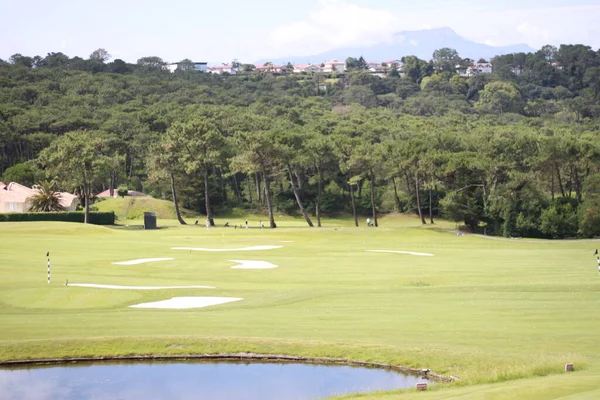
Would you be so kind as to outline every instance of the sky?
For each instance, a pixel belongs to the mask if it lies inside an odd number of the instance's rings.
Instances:
[[[527,44],[534,48],[549,44],[584,44],[600,49],[600,0],[315,0],[290,1],[280,0],[229,0],[223,1],[189,0],[107,0],[92,2],[77,0],[0,0],[0,59],[6,60],[14,53],[45,56],[48,52],[63,52],[69,56],[87,58],[95,49],[104,48],[116,59],[134,62],[145,56],[157,56],[168,62],[175,62],[185,58],[195,61],[226,62],[237,59],[243,62],[252,62],[258,59],[310,55],[337,48],[362,46],[389,41],[393,33],[401,31],[448,27],[467,39],[492,45]]]

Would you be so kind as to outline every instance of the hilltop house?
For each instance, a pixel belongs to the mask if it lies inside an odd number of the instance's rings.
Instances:
[[[207,68],[207,62],[193,62],[193,66],[191,69],[202,72],[206,72]],[[179,62],[174,62],[176,63],[171,63],[167,66],[170,72],[175,72],[181,63]]]
[[[294,65],[294,68],[293,73],[312,72],[321,72],[322,70],[321,66],[320,65],[308,64],[296,64],[298,65]]]
[[[30,198],[39,192],[36,188],[29,188],[15,182],[12,182],[6,185],[0,181],[0,213],[17,212],[25,212],[29,211],[30,205]],[[60,204],[68,211],[75,211],[77,206],[77,196],[66,192],[59,192],[60,200]]]
[[[344,72],[346,68],[346,66],[345,62],[341,62],[337,60],[330,60],[332,61],[325,62],[323,67],[322,72]]]

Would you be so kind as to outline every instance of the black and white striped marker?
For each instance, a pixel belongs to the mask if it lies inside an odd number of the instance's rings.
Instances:
[[[50,276],[50,270],[51,266],[50,261],[49,252],[47,252],[47,283],[50,284],[51,277]]]

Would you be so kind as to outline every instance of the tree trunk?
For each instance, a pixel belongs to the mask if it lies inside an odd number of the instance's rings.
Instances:
[[[370,183],[370,194],[372,210],[373,222],[376,228],[377,226],[378,228],[377,214],[375,204],[375,180],[372,172],[371,171],[369,175]]]
[[[109,193],[110,197],[114,197],[115,176],[115,171],[111,171],[110,176],[110,182]]]
[[[235,191],[235,196],[238,203],[241,203],[241,196],[240,189],[238,183],[236,174],[233,174],[232,177],[234,183],[233,187]]]
[[[432,211],[432,190],[433,189],[429,188],[429,213],[430,223],[433,224],[434,224],[434,221]]]
[[[206,214],[208,218],[210,225],[214,227],[215,225],[212,214],[211,209],[210,199],[209,192],[209,173],[208,168],[205,164],[204,169],[204,175],[205,197],[205,202]]]
[[[560,169],[559,171],[558,165],[555,165],[555,169],[557,174],[557,179],[559,184],[559,188],[561,192],[562,197],[565,197],[565,193],[564,188],[562,183],[562,179],[560,173]]]
[[[288,167],[291,187],[301,212],[309,227],[314,227],[314,226],[303,205],[298,192],[296,185],[294,181],[294,175],[292,172],[291,166],[289,164]]]
[[[89,181],[86,180],[85,184],[84,185],[85,208],[84,219],[84,223],[87,224],[89,223],[89,217],[90,209],[89,205],[90,201],[90,185]]]
[[[350,188],[350,192],[351,202],[353,214],[355,225],[357,227],[359,226],[356,211],[356,207],[355,203],[354,192],[353,187],[351,183],[349,183]]]
[[[392,181],[394,190],[395,200],[396,211],[399,212],[401,212],[401,203],[398,195],[397,186],[395,181],[395,177],[392,177]]]
[[[180,212],[177,196],[176,191],[174,176],[174,175],[171,171],[170,175],[171,187],[174,205],[175,210],[177,219],[178,220],[180,224],[185,225],[187,224],[183,219]]]
[[[420,186],[418,173],[416,173],[415,176],[415,180],[416,200],[418,213],[420,218],[423,225],[426,225],[426,222],[424,216],[422,212],[420,197]]]
[[[266,175],[263,170],[263,178],[265,190],[265,194],[268,210],[269,216],[270,228],[277,228],[276,224],[274,220],[274,215],[271,196],[270,189],[270,183]]]
[[[223,198],[223,202],[226,203],[228,202],[228,195],[225,180],[223,177],[223,172],[221,167],[218,167],[217,171],[218,173],[219,182],[221,193]]]
[[[248,199],[250,204],[254,203],[253,202],[252,193],[253,190],[251,186],[251,179],[250,175],[248,175],[246,180],[248,188]]]
[[[255,173],[255,183],[256,187],[257,199],[258,204],[262,204],[264,203],[262,197],[260,183],[260,181],[258,173]]]
[[[316,207],[315,207],[317,223],[318,227],[322,227],[321,222],[320,211],[321,207],[322,185],[322,172],[320,167],[317,167],[318,179],[318,190],[316,202]]]

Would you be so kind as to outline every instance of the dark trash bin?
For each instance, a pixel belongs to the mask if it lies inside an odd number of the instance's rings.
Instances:
[[[154,212],[145,212],[144,215],[144,229],[148,230],[149,229],[157,229],[157,220],[156,213]]]

